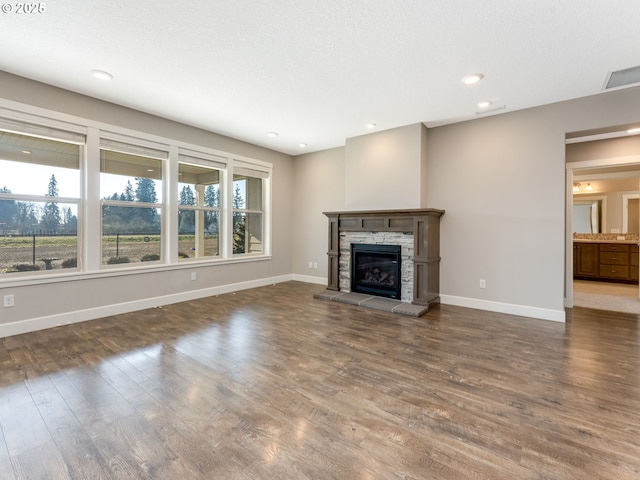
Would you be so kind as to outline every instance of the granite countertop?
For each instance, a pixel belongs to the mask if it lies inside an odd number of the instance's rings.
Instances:
[[[612,240],[592,239],[573,239],[573,243],[603,243],[620,244],[639,245],[640,243],[638,240]]]

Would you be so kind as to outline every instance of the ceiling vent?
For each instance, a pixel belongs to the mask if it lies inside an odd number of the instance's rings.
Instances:
[[[605,90],[635,85],[640,83],[640,66],[638,66],[629,68],[612,72],[606,77],[605,84],[603,91]]]

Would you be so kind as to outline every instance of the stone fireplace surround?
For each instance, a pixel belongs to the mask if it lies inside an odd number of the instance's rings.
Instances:
[[[350,292],[351,284],[351,244],[399,245],[401,248],[401,295],[400,300],[404,302],[411,302],[413,298],[413,259],[414,241],[412,233],[396,232],[341,232],[339,244],[339,290],[345,292]]]
[[[444,210],[428,209],[409,209],[407,210],[391,210],[324,212],[329,221],[328,270],[328,281],[327,290],[349,292],[350,284],[350,273],[349,252],[351,243],[374,243],[402,245],[403,264],[401,301],[429,308],[439,302],[439,231],[440,217],[444,214]]]

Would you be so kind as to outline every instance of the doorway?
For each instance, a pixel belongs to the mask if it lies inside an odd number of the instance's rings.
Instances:
[[[640,196],[640,147],[637,155],[585,160],[567,157],[567,231],[568,245],[567,252],[572,261],[567,263],[567,307],[580,306],[605,310],[626,312],[640,315],[640,291],[637,281],[640,268],[638,264],[638,249],[640,216],[637,200]],[[591,270],[580,271],[580,248],[588,246],[595,256]],[[623,260],[627,263],[624,267],[606,265],[611,262],[616,263]],[[617,248],[625,253],[612,255],[607,248]],[[588,217],[576,218],[581,212],[588,212]],[[580,147],[584,154],[585,145]]]

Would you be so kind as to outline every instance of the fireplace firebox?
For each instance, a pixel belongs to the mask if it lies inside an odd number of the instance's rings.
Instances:
[[[370,294],[397,299],[401,299],[401,245],[361,244],[351,244],[351,292]]]

